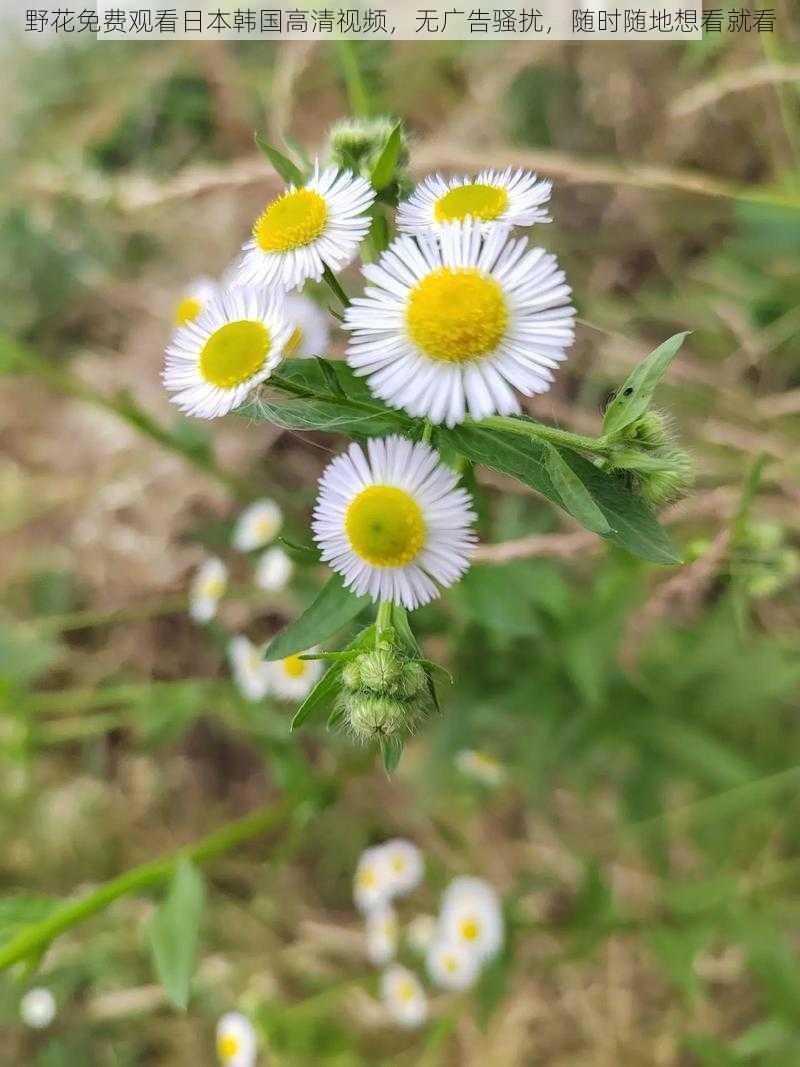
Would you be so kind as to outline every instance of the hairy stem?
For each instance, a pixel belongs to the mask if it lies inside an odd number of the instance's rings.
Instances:
[[[613,450],[609,441],[603,437],[595,438],[550,426],[527,418],[513,418],[505,416],[490,416],[471,424],[486,428],[493,428],[540,440],[601,456],[608,456]]]

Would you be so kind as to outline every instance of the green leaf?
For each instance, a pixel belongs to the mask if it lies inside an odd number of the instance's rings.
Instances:
[[[628,488],[622,478],[601,470],[577,453],[565,448],[558,448],[561,457],[586,488],[589,494],[607,520],[610,528],[605,537],[641,558],[660,564],[673,564],[681,562],[667,534],[659,524],[652,510],[644,500]],[[547,451],[542,442],[499,430],[482,428],[478,425],[464,425],[451,429],[438,429],[439,438],[448,441],[470,460],[513,477],[534,489],[558,505],[564,507],[547,467]]]
[[[307,430],[342,433],[360,436],[383,436],[390,433],[404,432],[412,421],[402,413],[392,411],[379,405],[334,398],[304,398],[292,396],[256,397],[237,411],[248,418],[270,421],[286,429]]]
[[[204,900],[204,886],[202,877],[188,859],[181,859],[177,866],[165,898],[152,919],[148,932],[151,951],[156,972],[171,1002],[182,1011],[188,1006],[191,978],[193,973],[198,946],[200,923]]]
[[[376,191],[380,191],[389,185],[394,177],[402,146],[402,121],[398,121],[391,132],[381,154],[372,170],[371,183]]]
[[[585,527],[591,531],[602,535],[610,531],[608,520],[593,499],[585,485],[566,462],[558,451],[552,444],[546,443],[545,450],[545,465],[547,473],[565,509]]]
[[[276,172],[289,184],[301,186],[305,183],[305,178],[302,172],[292,161],[263,139],[260,135],[255,133],[255,142],[257,146],[268,160]]]
[[[320,551],[316,546],[307,544],[301,544],[291,541],[284,537],[279,537],[278,542],[285,550],[288,556],[296,562],[307,565],[319,564],[320,560]]]
[[[641,416],[648,408],[656,387],[677,354],[689,332],[674,335],[653,351],[634,369],[609,405],[605,413],[603,425],[604,435],[609,436],[617,434]]]
[[[0,944],[14,936],[25,926],[39,922],[47,918],[61,903],[58,899],[43,897],[31,897],[15,895],[0,899]]]
[[[387,775],[392,775],[398,766],[404,750],[404,739],[394,736],[382,738],[380,744],[383,763]]]
[[[298,709],[293,718],[290,727],[290,732],[298,730],[312,714],[328,705],[336,696],[341,686],[341,678],[344,666],[344,662],[337,662],[332,665],[310,692]]]
[[[317,597],[304,613],[271,641],[265,652],[265,659],[275,661],[306,650],[332,636],[354,618],[368,605],[370,599],[365,596],[359,597],[344,587],[340,576],[334,573]]]

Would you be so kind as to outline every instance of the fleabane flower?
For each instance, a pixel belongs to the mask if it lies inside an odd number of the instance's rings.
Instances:
[[[254,502],[244,509],[237,518],[232,537],[232,544],[238,551],[249,552],[263,547],[276,538],[283,524],[283,513],[280,507],[274,500],[263,499]]]
[[[364,850],[359,858],[353,881],[353,896],[357,909],[367,914],[374,910],[385,906],[391,898],[389,873],[385,858],[385,853],[382,846],[374,846]]]
[[[524,238],[511,240],[507,226],[497,226],[483,236],[480,224],[470,220],[443,228],[438,240],[432,236],[399,236],[376,264],[367,264],[362,270],[369,283],[363,297],[355,299],[347,310],[344,326],[352,332],[346,359],[357,375],[366,377],[371,392],[391,406],[451,427],[463,421],[467,412],[476,420],[494,414],[519,413],[520,405],[514,389],[527,396],[547,391],[573,337],[574,310],[569,302],[571,292],[553,254],[529,246]]]
[[[397,225],[399,231],[415,235],[424,235],[432,229],[438,233],[443,226],[472,219],[481,224],[485,232],[497,224],[523,227],[550,222],[550,217],[544,206],[550,199],[553,184],[529,171],[509,167],[504,171],[484,170],[477,177],[461,176],[446,178],[438,174],[429,176],[418,185],[410,197],[398,206]]]
[[[390,904],[384,904],[368,911],[366,918],[366,945],[367,957],[371,963],[377,966],[383,966],[390,962],[396,956],[399,942],[399,923],[396,911]]]
[[[208,303],[196,318],[177,329],[166,351],[165,367],[161,378],[173,401],[185,414],[203,418],[213,418],[223,416],[241,405],[255,386],[266,380],[283,357],[284,349],[291,335],[291,328],[285,314],[283,293],[236,287],[222,292]]]
[[[326,265],[333,271],[340,271],[355,258],[359,246],[369,229],[371,221],[367,213],[375,198],[375,192],[365,179],[332,167],[320,170],[318,163],[311,178],[301,187],[290,186],[279,196],[268,204],[253,226],[252,237],[243,247],[239,268],[241,281],[260,286],[279,285],[288,290],[301,287],[307,279],[320,280]]]
[[[19,1007],[21,1020],[29,1027],[35,1029],[45,1029],[54,1021],[57,1011],[57,1005],[55,997],[49,989],[42,987],[36,987],[27,991],[21,999]]]
[[[189,614],[194,621],[202,623],[209,622],[216,614],[219,602],[224,595],[227,587],[228,573],[226,565],[217,557],[209,557],[199,567],[192,581],[189,598]]]
[[[389,1014],[394,1021],[405,1028],[417,1028],[426,1021],[428,1014],[428,1002],[424,989],[415,974],[402,965],[394,964],[385,971],[381,980],[381,993],[383,1002]]]
[[[213,297],[219,293],[219,286],[213,279],[202,276],[195,279],[185,289],[175,307],[174,318],[176,326],[183,326],[195,320]]]
[[[394,897],[407,895],[420,885],[424,874],[424,862],[422,854],[418,847],[408,840],[397,838],[385,842],[381,847],[383,854],[383,861],[387,867],[389,886],[389,894]]]
[[[496,788],[503,784],[506,778],[505,768],[498,760],[489,754],[481,751],[469,749],[462,749],[455,755],[455,763],[458,770],[464,775],[489,788]]]
[[[257,564],[254,579],[257,587],[268,592],[279,592],[286,588],[291,578],[294,567],[293,562],[285,551],[277,545],[262,553]]]
[[[286,346],[285,354],[286,358],[306,358],[325,355],[330,341],[331,330],[328,316],[314,300],[302,294],[287,294],[285,304],[287,317],[292,328],[292,333]]]
[[[266,663],[270,690],[278,699],[289,702],[302,700],[306,697],[318,680],[322,672],[322,664],[319,660],[304,660],[300,654],[294,654],[281,659]],[[313,654],[316,650],[311,648],[308,653]]]
[[[497,894],[491,886],[480,878],[460,877],[453,880],[444,893],[440,913],[439,927],[442,940],[451,945],[461,946],[482,962],[496,956],[502,947],[504,928],[502,912]]]
[[[263,700],[270,690],[270,675],[269,666],[264,660],[262,651],[244,635],[237,635],[228,643],[228,655],[234,682],[244,698],[252,702]]]
[[[254,1027],[247,1017],[237,1012],[231,1012],[221,1016],[216,1029],[216,1048],[219,1061],[224,1067],[254,1067],[257,1057],[257,1037]]]
[[[391,601],[412,610],[439,596],[438,586],[452,586],[466,571],[474,537],[470,529],[475,517],[468,492],[458,487],[455,473],[439,461],[438,453],[425,443],[414,443],[397,435],[381,439],[369,439],[366,456],[359,445],[351,444],[347,452],[334,459],[323,474],[312,524],[314,537],[321,550],[322,559],[343,577],[345,585],[359,595],[367,594],[375,601]]]
[[[425,955],[433,943],[437,933],[437,922],[433,915],[423,913],[414,917],[409,923],[406,929],[405,936],[411,950],[419,955]]]
[[[442,988],[453,991],[463,991],[473,986],[480,972],[480,958],[462,943],[443,938],[436,938],[429,947],[426,959],[427,969],[432,981]]]

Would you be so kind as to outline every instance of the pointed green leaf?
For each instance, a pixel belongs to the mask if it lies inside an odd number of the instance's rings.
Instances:
[[[357,436],[383,436],[390,433],[404,432],[411,420],[400,412],[394,412],[381,406],[331,397],[305,398],[290,396],[256,397],[236,411],[248,419],[265,420],[287,429],[342,433]]]
[[[305,178],[302,172],[292,161],[263,139],[260,135],[256,133],[255,138],[256,144],[278,174],[288,185],[303,186]]]
[[[566,462],[556,448],[545,442],[545,468],[557,493],[565,509],[582,525],[591,531],[600,534],[609,533],[610,527],[605,516],[593,499],[585,485]]]
[[[359,597],[344,587],[340,576],[334,573],[317,597],[301,616],[273,639],[267,647],[264,659],[272,661],[282,659],[299,652],[303,652],[329,638],[359,614],[369,603],[369,597]]]
[[[296,562],[307,565],[318,564],[320,561],[320,551],[316,546],[308,544],[301,544],[291,541],[284,537],[279,537],[278,542],[284,549],[289,557]]]
[[[371,183],[376,190],[380,191],[389,185],[394,177],[402,146],[402,121],[398,121],[391,132],[380,156],[373,169],[371,177]]]
[[[384,768],[387,774],[392,775],[398,766],[404,750],[404,740],[395,736],[381,738],[381,750]]]
[[[641,416],[648,408],[656,387],[663,376],[688,335],[688,331],[674,335],[653,351],[634,369],[606,409],[603,425],[604,435],[610,436],[618,433]]]
[[[165,898],[153,917],[148,930],[149,943],[156,972],[171,1002],[182,1011],[188,1006],[191,978],[194,970],[204,898],[204,886],[202,877],[188,859],[181,859],[177,866]]]
[[[289,732],[293,732],[301,727],[306,720],[316,711],[321,709],[334,700],[341,687],[341,678],[344,666],[344,662],[338,662],[333,664],[317,683],[299,707],[292,720]]]

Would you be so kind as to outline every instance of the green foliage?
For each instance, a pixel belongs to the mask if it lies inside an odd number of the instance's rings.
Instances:
[[[333,636],[364,609],[369,602],[367,597],[359,597],[346,588],[338,574],[334,574],[328,581],[318,596],[300,617],[270,642],[265,652],[265,660],[278,660],[293,654],[306,651]]]
[[[148,937],[155,970],[172,1003],[181,1010],[186,1010],[189,1000],[191,980],[195,965],[205,893],[202,877],[189,860],[180,860],[163,901],[154,915],[148,929]]]

